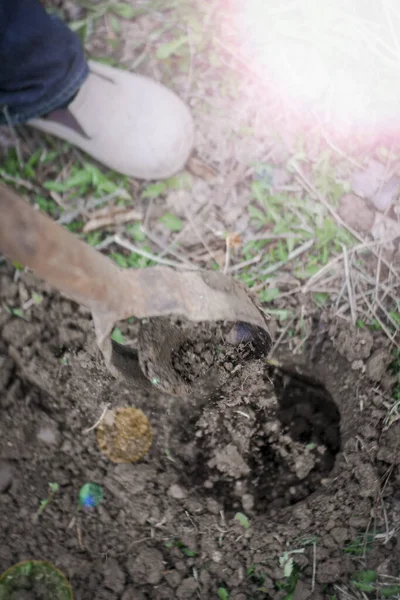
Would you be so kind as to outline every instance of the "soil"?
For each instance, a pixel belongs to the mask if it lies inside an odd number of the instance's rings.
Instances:
[[[360,563],[350,550],[360,535],[387,532],[368,547],[363,566],[397,576],[400,566],[398,522],[400,502],[400,421],[388,426],[386,398],[394,381],[387,370],[390,355],[387,340],[378,333],[353,329],[334,320],[328,327],[319,319],[302,358],[278,357],[273,367],[257,359],[236,363],[223,385],[208,398],[175,398],[159,393],[154,385],[142,391],[110,377],[95,344],[89,313],[39,284],[29,273],[17,279],[3,266],[0,272],[0,487],[0,571],[26,559],[48,560],[68,576],[76,600],[119,600],[216,598],[219,585],[229,589],[231,600],[284,598],[287,592],[278,583],[284,581],[281,558],[286,551],[304,549],[294,556],[300,570],[298,587],[304,598],[327,598],[330,584],[345,583]],[[85,431],[98,421],[106,405],[111,409],[134,406],[146,413],[154,435],[151,449],[140,462],[115,464],[99,450],[95,430]],[[104,488],[104,501],[96,508],[77,511],[79,488],[90,481]],[[9,312],[35,293],[42,295],[42,301],[26,310],[23,319]],[[38,518],[39,500],[47,498],[49,481],[61,486]],[[176,357],[196,356],[196,347],[182,347]],[[192,361],[203,374],[204,359]],[[248,527],[234,516],[244,513]]]

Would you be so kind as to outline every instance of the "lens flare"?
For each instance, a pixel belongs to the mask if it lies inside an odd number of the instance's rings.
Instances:
[[[79,491],[79,506],[83,507],[92,508],[96,507],[103,501],[104,495],[102,487],[97,484],[93,483],[85,483]]]
[[[234,44],[238,54],[251,71],[256,73],[261,85],[281,100],[281,107],[296,114],[300,124],[318,123],[328,130],[342,134],[356,133],[379,135],[389,135],[400,131],[399,106],[400,102],[400,11],[392,0],[386,0],[381,3],[371,3],[367,0],[357,0],[351,3],[339,0],[327,3],[319,0],[285,0],[280,3],[263,0],[249,0],[240,3],[235,0],[230,4],[231,10],[226,12],[226,20],[233,27],[225,27],[229,32],[229,44]]]

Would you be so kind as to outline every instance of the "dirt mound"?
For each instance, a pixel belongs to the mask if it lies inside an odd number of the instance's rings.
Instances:
[[[304,598],[326,598],[332,583],[345,583],[353,572],[370,567],[388,576],[399,574],[398,527],[400,500],[400,421],[389,426],[386,420],[391,379],[386,370],[390,357],[385,338],[367,331],[353,331],[337,322],[311,336],[302,362],[279,356],[274,368],[254,359],[223,369],[231,374],[210,400],[174,398],[158,393],[155,385],[141,392],[109,377],[95,346],[90,318],[84,310],[41,287],[27,274],[16,283],[4,269],[0,281],[0,488],[0,571],[28,557],[52,562],[70,578],[75,600],[118,600],[218,598],[218,588],[229,590],[231,600],[285,598],[296,583]],[[135,405],[150,419],[154,443],[145,458],[136,464],[112,464],[98,449],[95,430],[85,433],[100,417],[106,404],[113,408]],[[95,482],[104,488],[104,501],[97,508],[77,511],[79,489],[85,482]],[[41,294],[41,303],[34,303],[21,317],[11,312],[35,292]],[[59,483],[59,490],[38,517],[39,501],[48,497],[49,482]],[[193,350],[182,347],[181,356]]]

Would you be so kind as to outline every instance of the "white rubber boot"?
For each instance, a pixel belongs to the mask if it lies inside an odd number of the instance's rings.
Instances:
[[[142,179],[158,179],[167,178],[183,168],[192,149],[194,133],[193,120],[187,107],[176,95],[165,87],[146,77],[94,62],[89,61],[90,73],[74,99],[67,108],[54,111],[45,117],[31,120],[28,124],[42,131],[59,137],[77,146],[108,167],[127,175]]]

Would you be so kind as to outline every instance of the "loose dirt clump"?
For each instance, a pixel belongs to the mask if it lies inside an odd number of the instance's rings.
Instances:
[[[257,350],[251,336],[251,332],[244,323],[239,330],[233,323],[224,323],[210,324],[202,323],[196,327],[195,339],[185,339],[172,353],[172,364],[177,373],[188,383],[195,382],[198,378],[206,376],[211,368],[222,368],[229,373],[234,374],[240,364],[260,354]],[[193,330],[193,324],[189,328]]]
[[[302,360],[276,355],[273,367],[250,356],[237,363],[210,397],[175,398],[159,392],[155,384],[142,391],[110,377],[95,344],[90,315],[23,274],[18,283],[13,282],[12,273],[4,269],[0,278],[0,479],[0,531],[0,572],[25,559],[48,560],[68,576],[76,600],[217,599],[219,586],[228,589],[231,600],[257,599],[276,600],[290,593],[283,569],[286,559],[293,558],[294,572],[304,598],[324,599],[335,583],[345,584],[356,570],[372,569],[393,576],[399,573],[398,530],[400,499],[399,421],[388,420],[387,399],[393,377],[383,370],[390,361],[390,349],[381,333],[370,332],[364,337],[336,320],[322,331],[311,332]],[[86,432],[101,416],[107,404],[111,410],[130,406],[144,411],[153,432],[153,445],[140,462],[115,464],[99,450],[95,430]],[[104,488],[104,500],[98,507],[77,512],[79,489],[90,481]],[[43,300],[24,312],[23,319],[9,311],[18,306],[20,294],[29,298],[36,291]],[[47,497],[49,482],[57,483],[60,489],[37,518],[40,502]],[[180,350],[180,357],[193,351],[194,345]]]

